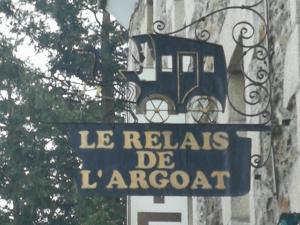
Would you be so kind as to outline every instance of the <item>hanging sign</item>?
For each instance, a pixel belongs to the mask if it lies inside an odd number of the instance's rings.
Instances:
[[[70,140],[73,147],[82,161],[82,165],[78,173],[78,189],[85,194],[94,194],[123,196],[128,195],[154,195],[165,196],[169,195],[198,196],[238,196],[248,193],[250,185],[250,168],[251,140],[237,135],[239,125],[222,125],[168,124],[74,124],[69,126]]]
[[[300,222],[300,213],[284,213],[280,216],[279,220],[278,225],[298,225]]]

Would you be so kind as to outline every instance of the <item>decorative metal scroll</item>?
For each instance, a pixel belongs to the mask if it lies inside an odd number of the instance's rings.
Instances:
[[[236,60],[239,74],[242,77],[244,86],[241,92],[241,99],[244,106],[240,107],[241,101],[236,101],[235,97],[230,91],[236,75],[230,72],[227,79],[229,92],[227,96],[227,102],[230,106],[230,110],[236,114],[247,119],[247,123],[259,124],[263,126],[270,126],[273,118],[271,101],[272,97],[272,79],[269,68],[270,62],[270,50],[268,40],[269,36],[268,11],[268,4],[267,0],[260,0],[254,4],[235,6],[228,6],[209,13],[174,31],[168,31],[165,22],[161,20],[155,21],[153,25],[154,29],[154,35],[177,36],[182,31],[186,30],[193,33],[194,37],[192,38],[201,42],[215,42],[212,31],[206,28],[210,19],[215,16],[223,16],[227,12],[240,10],[247,11],[253,15],[254,21],[249,21],[245,20],[234,23],[231,28],[231,34],[232,40],[241,51]],[[210,96],[200,96],[200,99],[195,99],[187,106],[187,111],[191,113],[192,118],[198,123],[215,123],[217,114],[223,111],[221,106],[214,101]],[[165,109],[165,103],[169,104],[168,99],[158,98],[153,99],[149,94],[146,99],[150,101],[148,109],[137,109],[140,113],[144,113],[146,120],[153,123],[152,118],[158,118],[159,123],[164,123],[169,117],[164,114],[166,110],[169,114],[177,114],[172,107]],[[137,123],[137,118],[132,111],[133,105],[138,106],[136,100],[136,95],[139,91],[136,85],[125,79],[123,84],[124,90],[122,97],[125,106],[125,110],[129,111],[134,118]],[[260,168],[264,166],[273,153],[272,146],[266,156],[256,154],[251,157],[251,163],[253,167]],[[142,69],[141,62],[142,55],[138,55],[133,57],[137,63],[139,68]],[[249,73],[245,67],[243,61],[251,61],[251,69]],[[272,137],[270,137],[270,147],[272,145]],[[209,103],[204,103],[207,98]],[[140,54],[138,49],[137,54]]]
[[[114,79],[113,85],[116,101],[115,111],[119,111],[124,113],[126,114],[121,116],[124,118],[128,118],[129,116],[134,119],[134,122],[137,122],[138,120],[134,112],[133,113],[133,108],[135,108],[136,104],[135,98],[136,92],[136,86],[132,83],[128,82],[121,77],[116,77],[118,78]]]
[[[248,193],[250,186],[250,165],[256,169],[264,167],[272,158],[274,188],[276,188],[276,179],[272,128],[273,115],[272,108],[272,87],[273,79],[270,72],[270,59],[268,14],[264,15],[259,11],[260,6],[268,12],[268,0],[261,0],[253,5],[230,6],[216,10],[174,31],[167,32],[165,21],[159,20],[154,23],[154,34],[132,36],[132,40],[137,44],[133,59],[137,65],[138,71],[122,71],[111,80],[101,80],[101,85],[113,84],[114,96],[102,96],[100,98],[114,100],[115,108],[108,113],[126,113],[125,117],[134,118],[128,123],[93,124],[85,123],[68,125],[72,147],[77,151],[78,157],[83,161],[78,180],[78,188],[84,194],[125,195],[152,195],[163,196],[167,195],[202,196],[238,196]],[[223,46],[216,44],[211,31],[207,27],[208,18],[219,15],[225,20],[224,13],[233,10],[242,10],[250,12],[260,22],[238,21],[232,25],[230,32],[235,48],[228,70]],[[261,149],[269,149],[269,151],[251,155],[252,146],[251,139],[239,132],[259,132],[260,136],[269,134],[270,138],[262,138]],[[149,69],[142,64],[145,59],[144,50],[155,59],[152,70],[143,75],[155,74],[155,80],[140,79],[143,71]],[[193,120],[192,124],[167,123],[171,115],[178,115],[184,113],[190,115]],[[226,111],[239,118],[239,123],[217,124],[218,116]],[[174,35],[187,29],[194,32],[194,38],[181,38]],[[143,114],[148,123],[139,123],[137,114]],[[243,65],[247,60],[251,71]],[[236,91],[238,86],[242,86],[242,90]],[[241,124],[240,115],[245,119]],[[136,182],[142,177],[143,182]],[[235,79],[238,73],[239,79]]]
[[[267,0],[261,0],[254,4],[237,6],[229,6],[212,12],[175,31],[166,32],[166,24],[161,20],[156,21],[154,24],[154,32],[158,34],[175,35],[180,32],[187,29],[194,29],[194,38],[200,41],[210,41],[212,36],[211,31],[205,28],[206,21],[213,16],[233,10],[245,10],[253,14],[253,16],[257,18],[260,26],[257,27],[253,22],[246,21],[239,21],[234,24],[232,28],[232,39],[236,45],[242,50],[239,61],[239,68],[244,80],[243,101],[246,106],[242,109],[235,102],[231,95],[228,93],[228,102],[233,110],[241,116],[257,118],[258,123],[266,125],[270,125],[272,118],[272,107],[271,103],[272,93],[272,83],[273,81],[269,70],[270,56],[270,50],[268,40],[269,31],[268,16],[268,4]],[[266,156],[256,154],[251,157],[252,162],[251,163],[254,168],[262,168],[266,163],[273,156],[272,137],[270,137],[270,149]],[[242,62],[252,55],[252,62],[256,66],[251,68],[253,73],[247,73]],[[228,80],[229,90],[234,78],[235,74],[228,74]],[[259,12],[259,8],[265,9],[266,15]]]
[[[243,92],[243,101],[245,105],[244,109],[241,109],[235,102],[230,94],[228,94],[228,102],[233,110],[239,114],[246,117],[258,117],[261,124],[269,124],[271,120],[271,94],[272,79],[269,70],[269,59],[270,51],[268,45],[268,35],[269,31],[268,22],[265,15],[262,15],[259,11],[259,7],[267,7],[265,0],[262,0],[254,4],[249,5],[233,6],[226,7],[212,12],[174,31],[168,32],[166,30],[166,24],[161,20],[154,21],[154,31],[156,34],[175,35],[180,32],[187,29],[194,31],[194,38],[200,41],[209,42],[212,36],[211,31],[205,28],[206,22],[211,17],[216,16],[231,10],[246,10],[253,14],[260,22],[260,26],[256,27],[253,22],[245,21],[239,21],[234,24],[232,28],[232,40],[243,50],[240,59],[240,70],[243,76],[245,85]],[[257,69],[251,74],[246,72],[242,62],[248,57],[252,55],[253,63],[255,63]],[[228,85],[230,86],[235,75],[229,74],[228,81]]]
[[[228,92],[228,102],[233,110],[242,116],[249,117],[254,117],[258,118],[260,124],[269,124],[271,119],[271,83],[272,81],[269,72],[269,63],[268,32],[269,32],[267,20],[256,9],[264,4],[266,2],[262,0],[257,3],[252,5],[232,6],[223,8],[210,13],[175,31],[169,32],[165,32],[166,24],[161,20],[154,22],[154,30],[156,34],[172,35],[180,32],[186,29],[193,29],[194,31],[195,39],[206,42],[210,41],[211,32],[207,29],[201,27],[205,26],[207,19],[230,10],[246,10],[250,12],[261,21],[261,25],[258,30],[250,21],[238,21],[232,28],[232,39],[242,50],[239,69],[241,71],[244,81],[243,99],[242,100],[245,105],[241,110],[239,101],[237,105],[237,103]],[[249,56],[253,58],[252,63],[254,63],[257,70],[251,73],[247,73],[243,65],[243,61]],[[204,111],[210,113],[214,117],[215,112],[222,111],[217,108],[212,109],[205,108]],[[235,76],[233,74],[229,74],[228,81],[229,88],[233,81]],[[214,123],[216,120],[211,120],[209,115],[209,119],[203,121]],[[138,56],[133,58],[141,65],[141,61],[137,60]],[[155,108],[154,114],[161,115],[157,113],[159,109]],[[132,86],[129,86],[129,93],[132,93]],[[197,122],[202,122],[203,118],[195,120]],[[191,109],[192,113],[196,109]],[[166,122],[163,118],[161,122]],[[214,101],[214,105],[218,105]],[[149,95],[148,99],[152,97]]]

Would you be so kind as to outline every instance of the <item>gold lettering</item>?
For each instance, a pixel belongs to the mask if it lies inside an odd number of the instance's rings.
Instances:
[[[190,181],[189,175],[186,172],[182,171],[178,171],[180,170],[173,172],[170,177],[170,182],[172,186],[176,189],[183,189],[187,187]],[[181,181],[179,179],[180,177]]]
[[[148,189],[149,187],[149,186],[145,179],[146,175],[144,171],[140,170],[135,170],[133,171],[129,171],[130,177],[131,177],[131,181],[130,188],[133,189],[138,189],[140,186],[143,189]]]
[[[154,153],[149,151],[138,151],[136,152],[137,156],[137,160],[138,162],[136,168],[141,169],[149,169],[155,167],[156,163],[156,157]]]
[[[155,170],[157,171],[153,171],[149,176],[149,182],[152,187],[157,189],[161,189],[166,187],[169,182],[169,180],[168,179],[164,179],[168,176],[168,173],[165,171]],[[162,178],[158,178],[158,176],[164,177]]]
[[[140,140],[140,136],[139,132],[133,131],[123,131],[124,143],[124,149],[141,149],[143,148]]]
[[[160,136],[160,132],[156,131],[146,131],[145,134],[145,148],[148,149],[161,149],[162,145],[159,141]]]
[[[90,175],[91,171],[89,170],[82,170],[80,171],[82,183],[81,185],[81,189],[96,189],[97,185],[97,183],[96,182],[92,184],[90,182]]]
[[[97,149],[98,148],[112,149],[114,147],[114,143],[111,140],[112,135],[113,137],[113,131],[112,130],[108,131],[97,131],[98,139]]]
[[[229,144],[229,139],[228,141],[229,137],[228,134],[225,132],[216,132],[213,136],[213,148],[217,150],[226,150],[228,148]]]
[[[196,174],[195,178],[192,185],[191,184],[191,189],[198,189],[198,187],[202,188],[203,189],[212,189],[212,187],[209,183],[207,178],[203,172],[201,171],[197,171]]]
[[[202,149],[205,150],[210,150],[212,149],[211,144],[211,137],[212,133],[210,132],[204,132],[202,133],[203,139],[203,144]]]
[[[106,187],[107,189],[111,189],[114,188],[115,185],[117,189],[124,189],[128,188],[128,187],[125,182],[121,174],[118,170],[113,170],[112,176],[109,183]]]
[[[194,136],[193,133],[189,132],[186,132],[184,140],[180,148],[183,149],[187,149],[187,147],[188,147],[193,150],[200,150],[200,146],[199,145],[197,142],[197,141]]]
[[[172,144],[171,141],[172,140],[171,137],[173,133],[172,131],[163,131],[162,134],[164,137],[164,149],[173,150],[177,149],[179,144],[178,143]]]
[[[83,149],[95,149],[96,144],[95,143],[95,142],[89,144],[88,141],[88,139],[89,131],[81,131],[79,132],[80,136],[80,147],[78,148]]]
[[[211,175],[212,178],[217,178],[217,182],[215,188],[220,190],[224,190],[226,188],[225,183],[225,177],[230,178],[230,173],[227,171],[214,171]]]
[[[158,163],[158,164],[157,168],[162,169],[173,169],[175,167],[175,163],[173,162],[172,161],[172,157],[174,156],[174,152],[170,151],[165,151],[167,152],[157,152],[159,158]]]

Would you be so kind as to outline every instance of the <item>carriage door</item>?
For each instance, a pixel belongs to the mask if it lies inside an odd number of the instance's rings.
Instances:
[[[194,90],[198,85],[199,87],[199,77],[198,60],[198,56],[196,52],[180,52],[179,51],[177,61],[178,59],[178,75],[177,73],[178,79],[177,78],[178,84],[178,101],[179,103],[183,103],[183,102],[189,93]]]

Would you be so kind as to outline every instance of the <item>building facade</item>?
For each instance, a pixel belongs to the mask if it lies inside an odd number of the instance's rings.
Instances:
[[[169,202],[177,213],[175,204],[184,204],[183,216],[186,218],[179,221],[175,220],[169,224],[200,225],[208,224],[215,225],[221,224],[228,225],[260,225],[277,224],[281,213],[300,213],[300,183],[299,179],[300,167],[300,40],[300,0],[255,1],[219,0],[140,0],[136,2],[135,11],[131,19],[129,31],[131,36],[156,32],[155,25],[163,25],[156,22],[162,20],[164,28],[160,33],[169,33],[173,31],[180,30],[172,35],[192,39],[201,37],[210,42],[222,45],[225,53],[229,85],[226,111],[218,116],[218,123],[231,123],[252,124],[265,123],[272,128],[270,132],[245,132],[240,135],[252,138],[253,167],[251,173],[251,189],[247,195],[240,197],[191,197],[172,200],[167,198],[152,209],[153,212]],[[155,64],[147,46],[145,46],[144,75],[150,79]],[[133,71],[137,66],[134,55],[138,52],[133,43],[130,43],[129,60],[128,68]],[[183,123],[192,121],[191,115],[187,114],[169,118]],[[211,15],[199,23],[180,29],[215,11],[221,11]],[[129,214],[139,206],[133,204],[129,206]],[[149,201],[155,205],[156,200],[149,197]],[[267,109],[257,117],[261,109]],[[165,65],[170,64],[166,58]],[[209,34],[209,39],[204,37]],[[130,220],[129,225],[134,225]]]

